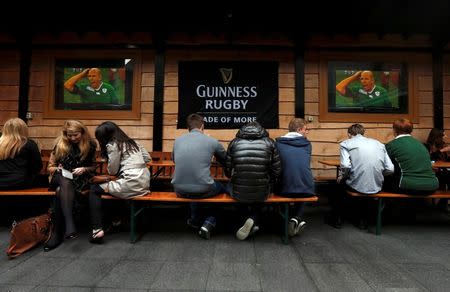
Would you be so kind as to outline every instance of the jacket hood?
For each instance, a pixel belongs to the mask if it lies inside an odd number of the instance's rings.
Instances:
[[[250,125],[245,125],[237,132],[236,137],[244,139],[250,139],[248,140],[264,138],[269,136],[268,133],[261,125],[249,124]]]
[[[296,147],[304,147],[309,145],[310,144],[308,140],[303,136],[299,136],[294,138],[282,137],[277,138],[276,141],[278,143],[284,144]]]

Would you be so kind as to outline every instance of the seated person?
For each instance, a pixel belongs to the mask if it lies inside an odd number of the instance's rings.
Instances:
[[[25,122],[19,118],[13,118],[6,121],[3,127],[3,133],[0,138],[0,189],[23,189],[33,186],[37,177],[43,166],[40,152],[36,143],[32,140],[28,138],[28,128]]]
[[[446,139],[447,137],[444,130],[436,128],[431,129],[426,142],[424,145],[428,149],[430,156],[430,161],[449,161],[450,157],[449,156],[450,146],[447,146]],[[450,171],[446,168],[433,168],[437,177],[439,181],[439,188],[445,190],[449,188],[450,184]],[[438,204],[438,208],[446,212],[448,211],[448,199],[440,199]]]
[[[132,139],[117,125],[109,120],[99,125],[96,129],[95,136],[100,145],[101,156],[107,160],[107,170],[109,175],[101,176],[95,176],[92,181],[89,194],[89,200],[91,216],[92,232],[90,239],[90,243],[101,243],[105,233],[102,226],[102,219],[101,204],[102,206],[101,194],[108,193],[115,197],[122,199],[127,199],[132,197],[145,195],[150,192],[150,173],[147,167],[146,163],[150,161],[150,155],[144,147]]]
[[[280,160],[278,152],[274,142],[269,136],[267,131],[257,122],[251,122],[241,127],[236,136],[230,143],[227,150],[226,171],[227,177],[230,177],[230,195],[237,200],[248,203],[246,207],[248,207],[247,218],[244,225],[236,232],[236,237],[240,240],[244,240],[259,229],[258,222],[260,215],[263,202],[272,191],[272,185],[275,179],[279,177],[281,170]]]
[[[203,117],[197,114],[190,114],[187,118],[188,133],[176,138],[172,153],[175,164],[175,171],[171,182],[178,196],[189,198],[206,198],[215,196],[221,193],[227,192],[226,188],[219,182],[214,180],[211,175],[210,167],[212,158],[215,157],[220,164],[224,164],[226,153],[224,148],[219,141],[203,133],[204,127]],[[199,215],[198,203],[190,203],[191,214],[187,224],[198,231],[199,236],[205,239],[209,239],[212,231],[216,225],[216,218],[210,214],[206,215]]]
[[[449,159],[448,153],[450,150],[450,146],[446,145],[446,140],[447,136],[443,130],[436,128],[431,129],[426,141],[425,146],[429,152],[431,161],[448,161]]]
[[[289,132],[285,135],[276,139],[276,146],[278,150],[281,162],[282,169],[280,178],[277,185],[276,193],[281,196],[288,197],[308,197],[314,195],[314,181],[310,166],[312,147],[306,136],[309,130],[307,126],[307,122],[303,119],[295,118],[289,122]],[[305,226],[306,222],[302,220],[302,218],[305,202],[294,204],[294,216],[290,218],[288,231],[290,236],[294,236],[298,234],[301,229]]]
[[[394,166],[388,155],[384,145],[378,141],[364,136],[365,130],[361,124],[354,124],[348,128],[348,139],[340,143],[340,166],[337,181],[339,183],[345,184],[346,188],[364,194],[374,194],[381,191],[384,180],[384,175],[391,175],[394,171]],[[368,205],[362,205],[356,209],[361,211],[359,218],[361,220],[360,227],[365,228],[367,224],[366,219]],[[338,218],[334,218],[339,221],[342,205],[340,206],[340,202],[336,202],[334,211],[337,213]],[[345,189],[342,189],[338,196],[345,196]],[[360,202],[364,204],[369,202]]]
[[[430,162],[430,156],[426,148],[421,142],[411,136],[413,125],[408,119],[399,119],[394,121],[393,125],[394,139],[386,144],[386,149],[395,167],[395,171],[393,176],[386,180],[385,189],[392,192],[422,195],[432,193],[439,187],[439,183],[432,169],[432,165]]]
[[[73,206],[75,201],[76,195],[89,188],[89,179],[91,178],[96,167],[95,161],[96,143],[91,137],[86,126],[79,121],[73,120],[66,120],[62,128],[60,134],[55,141],[55,145],[51,154],[47,168],[50,174],[50,187],[56,190],[54,202],[53,230],[51,238],[44,246],[44,251],[49,251],[55,248],[62,243],[63,239],[69,240],[77,237],[77,233],[73,213]]]

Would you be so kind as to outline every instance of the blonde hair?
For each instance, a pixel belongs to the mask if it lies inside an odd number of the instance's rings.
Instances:
[[[27,141],[28,137],[28,128],[26,124],[22,119],[18,118],[11,118],[4,123],[2,135],[0,138],[0,160],[10,159],[14,158],[24,145]]]
[[[71,143],[68,138],[67,135],[68,132],[81,132],[81,139],[78,145],[81,155],[82,160],[86,158],[89,152],[91,145],[91,138],[89,133],[87,127],[83,125],[80,121],[74,120],[66,120],[62,128],[62,132],[58,138],[56,138],[55,145],[54,153],[56,161],[58,161],[68,154],[70,149],[70,145]]]

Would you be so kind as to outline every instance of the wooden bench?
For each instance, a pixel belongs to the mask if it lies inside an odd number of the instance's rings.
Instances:
[[[138,209],[135,205],[135,202],[139,201],[154,202],[164,202],[187,203],[195,202],[204,203],[241,203],[225,193],[211,198],[201,199],[190,199],[177,197],[176,192],[153,192],[144,196],[134,197],[126,201],[130,202],[130,240],[133,244],[137,240],[136,227],[136,218],[145,208],[145,206]],[[283,205],[283,209],[280,213],[283,219],[283,232],[282,237],[283,243],[287,244],[289,241],[288,231],[289,215],[289,204],[299,202],[314,202],[318,201],[318,197],[316,196],[304,198],[292,198],[280,197],[272,194],[264,203],[275,203]],[[118,199],[109,195],[103,195],[102,199]]]
[[[376,194],[368,195],[363,194],[347,190],[347,194],[353,197],[359,197],[372,198],[378,201],[377,207],[376,222],[376,235],[380,235],[381,233],[382,218],[381,218],[384,207],[383,199],[415,199],[419,198],[428,199],[450,199],[450,191],[444,191],[440,190],[430,195],[412,195],[397,193],[385,192],[383,191]]]
[[[0,196],[54,196],[56,192],[52,191],[49,191],[47,187],[36,187],[32,188],[25,189],[9,190],[0,190]]]

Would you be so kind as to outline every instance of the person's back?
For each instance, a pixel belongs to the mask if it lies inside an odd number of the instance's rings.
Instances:
[[[10,159],[0,160],[0,188],[23,188],[31,186],[35,177],[39,173],[42,168],[42,161],[37,144],[32,140],[28,139],[22,148],[15,157]]]
[[[150,160],[150,156],[147,151],[143,146],[136,142],[137,146],[139,147],[139,151],[132,149],[128,151],[120,151],[118,143],[114,142],[106,144],[108,156],[108,167],[107,165],[108,174],[120,177],[117,180],[109,182],[108,187],[108,191],[110,194],[122,197],[123,195],[132,196],[138,194],[142,195],[148,193],[150,189],[150,174],[146,165]],[[121,149],[126,149],[126,145],[122,145]]]
[[[227,193],[227,189],[219,182],[213,180],[210,169],[213,155],[219,163],[223,165],[226,155],[224,147],[215,139],[203,134],[204,126],[203,117],[197,114],[190,114],[187,118],[187,123],[189,132],[175,140],[172,154],[175,165],[174,177],[171,182],[178,196],[190,198],[206,198],[215,196],[221,193]],[[190,217],[187,222],[188,225],[198,231],[199,236],[205,239],[209,239],[211,232],[216,225],[216,218],[211,214],[203,214],[197,203],[190,203]]]
[[[259,202],[264,201],[271,191],[271,185],[280,174],[281,169],[279,155],[273,140],[269,138],[266,130],[257,123],[248,123],[239,130],[235,138],[230,144],[228,148],[227,155],[226,168],[227,176],[231,178],[232,196],[241,201],[254,202]]]
[[[404,191],[413,193],[418,192],[433,192],[438,188],[439,184],[437,178],[433,172],[428,151],[424,145],[410,135],[413,128],[412,123],[406,119],[399,119],[394,122],[393,127],[395,139],[386,144],[386,149],[396,167],[393,181],[390,187],[394,188],[394,191]]]
[[[228,147],[226,165],[226,175],[231,178],[230,183],[231,189],[229,194],[237,200],[250,203],[244,205],[247,209],[247,218],[243,226],[237,230],[236,237],[240,240],[245,240],[250,235],[255,233],[259,228],[258,223],[263,203],[272,190],[272,186],[281,171],[280,160],[274,141],[268,137],[267,131],[257,122],[251,122],[241,127],[236,136],[236,138],[231,141]]]
[[[398,165],[399,171],[395,173],[399,178],[399,188],[413,190],[434,191],[438,188],[438,184],[437,179],[432,170],[429,153],[426,148],[421,142],[410,136],[404,136],[393,140],[386,145],[386,148],[393,161]]]
[[[3,135],[0,139],[0,188],[6,188],[10,189],[15,188],[24,188],[32,186],[35,178],[42,168],[42,162],[40,152],[36,143],[32,140],[27,138],[28,136],[28,131],[25,122],[18,118],[14,118],[7,121],[4,126]],[[16,137],[21,137],[19,142]]]
[[[211,186],[214,182],[210,172],[211,160],[215,154],[218,161],[222,162],[225,157],[225,150],[220,148],[219,142],[217,140],[207,136],[200,131],[195,129],[177,138],[174,143],[173,152],[173,157],[175,164],[175,170],[172,182],[176,190],[185,193],[200,194],[209,192]]]
[[[341,151],[341,169],[349,168],[348,178],[345,183],[353,189],[361,193],[370,194],[376,193],[380,191],[384,181],[384,177],[383,173],[386,171],[392,173],[394,168],[391,161],[387,156],[386,150],[384,145],[378,141],[359,134],[340,143]]]
[[[290,132],[283,136],[276,139],[276,143],[275,144],[279,154],[282,168],[282,174],[279,181],[277,193],[284,196],[292,196],[294,197],[310,195],[314,195],[314,180],[310,166],[311,158],[311,144],[305,136],[304,134],[297,133],[297,131],[302,131],[302,129],[290,129]],[[308,131],[305,123],[303,119],[294,119],[292,123],[298,120],[303,122],[301,124],[305,129],[305,131]]]
[[[289,124],[289,132],[285,135],[276,139],[275,145],[279,153],[281,164],[282,172],[275,191],[278,195],[286,197],[305,197],[314,195],[314,181],[310,165],[312,147],[306,136],[309,131],[306,121],[300,118],[293,118]],[[306,222],[302,220],[305,203],[291,204],[291,216],[288,227],[288,235],[293,236],[299,234],[299,231],[304,228]]]

